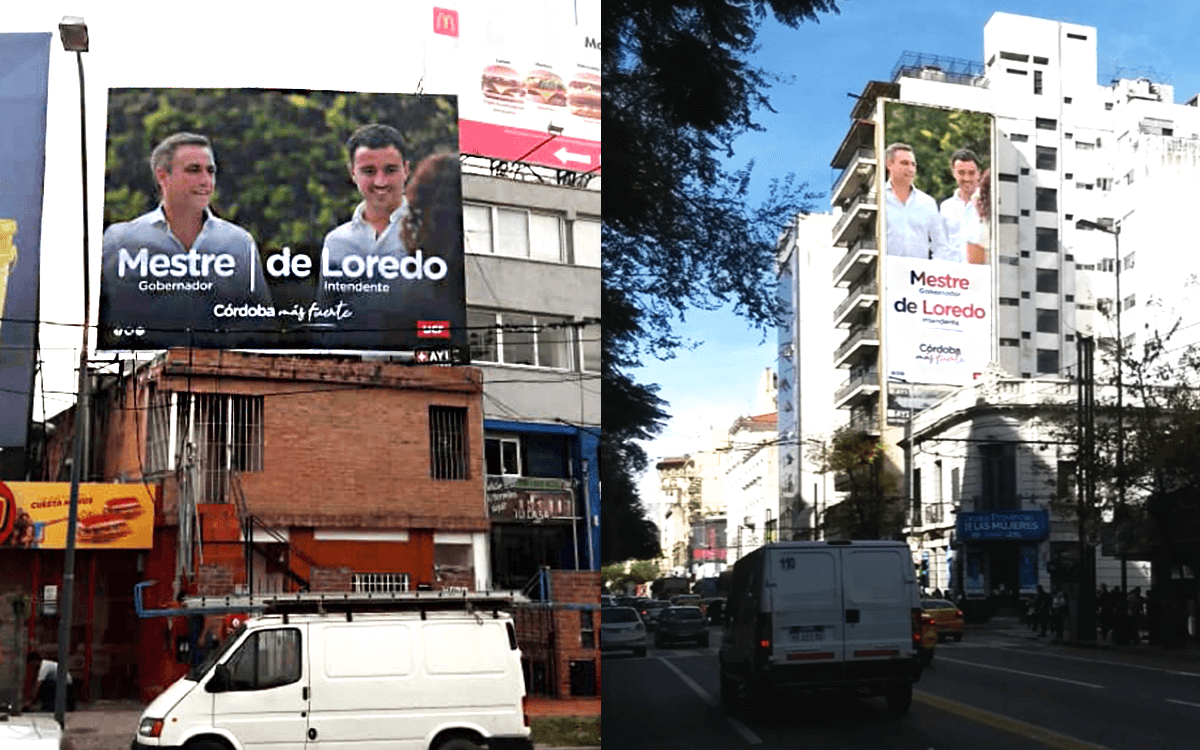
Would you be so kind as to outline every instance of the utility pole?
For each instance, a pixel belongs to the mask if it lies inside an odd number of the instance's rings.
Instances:
[[[1094,641],[1096,632],[1094,591],[1094,551],[1088,543],[1087,522],[1089,511],[1094,509],[1095,467],[1095,442],[1094,421],[1095,407],[1094,384],[1094,341],[1092,337],[1078,336],[1077,341],[1077,360],[1079,371],[1077,383],[1077,488],[1078,553],[1079,557],[1078,578],[1080,587],[1077,622],[1077,638],[1082,641]]]

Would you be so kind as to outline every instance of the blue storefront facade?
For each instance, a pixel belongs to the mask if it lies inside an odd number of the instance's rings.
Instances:
[[[542,566],[563,570],[598,570],[600,546],[598,518],[600,497],[598,462],[600,433],[596,427],[485,419],[485,460],[487,475],[487,504],[492,525],[491,536],[492,573],[497,588],[518,589],[526,585]]]

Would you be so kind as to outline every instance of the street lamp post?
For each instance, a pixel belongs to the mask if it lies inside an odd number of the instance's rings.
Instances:
[[[1116,381],[1117,399],[1116,472],[1118,499],[1118,508],[1125,505],[1125,470],[1124,453],[1125,437],[1123,423],[1123,370],[1124,346],[1121,323],[1123,302],[1121,295],[1121,281],[1122,259],[1120,252],[1120,236],[1122,223],[1133,211],[1129,211],[1121,220],[1103,219],[1097,222],[1081,219],[1076,221],[1076,229],[1100,231],[1114,236],[1115,305],[1116,319],[1116,350],[1117,358]],[[1094,580],[1081,580],[1081,584],[1088,587],[1086,591],[1081,591],[1081,638],[1083,634],[1082,608],[1085,602],[1091,600],[1094,590]],[[1084,538],[1084,519],[1080,517],[1081,569],[1093,573],[1082,553],[1086,548]],[[1126,589],[1124,557],[1122,559],[1122,590]],[[1095,638],[1094,626],[1086,638],[1090,640]],[[1081,506],[1081,510],[1093,510]],[[1087,599],[1082,599],[1086,593]]]
[[[88,347],[90,320],[89,254],[85,91],[82,53],[88,51],[88,30],[82,18],[66,16],[59,25],[61,39],[65,50],[76,52],[80,90],[83,245],[83,295],[84,317],[80,355],[70,492],[58,639],[55,709],[55,719],[65,729],[66,700],[68,687],[71,625],[73,614],[75,554],[80,478],[84,456],[89,407],[88,380]]]

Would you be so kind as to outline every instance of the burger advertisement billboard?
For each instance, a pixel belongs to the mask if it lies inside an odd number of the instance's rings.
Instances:
[[[992,358],[994,308],[993,287],[994,247],[992,117],[985,113],[884,102],[883,159],[885,170],[881,195],[883,255],[882,268],[885,366],[889,380],[912,384],[967,385],[980,375]]]
[[[456,3],[453,9],[433,3],[431,33],[426,37],[425,84],[435,90],[456,92],[459,97],[462,152],[582,172],[600,172],[601,111],[599,1],[585,0],[555,7],[535,0],[516,0],[501,4],[473,1]]]
[[[80,549],[152,549],[154,510],[154,490],[142,484],[98,484],[84,483],[79,486],[76,543]],[[0,482],[0,548],[51,549],[66,549],[70,491],[70,483],[14,482]]]
[[[451,96],[256,89],[178,89],[122,88],[109,90],[108,126],[98,348],[112,350],[159,349],[172,347],[355,350],[424,354],[414,360],[456,364],[468,361],[456,98]]]

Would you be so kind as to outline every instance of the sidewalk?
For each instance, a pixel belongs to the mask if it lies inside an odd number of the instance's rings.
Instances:
[[[135,701],[95,701],[87,704],[80,704],[79,711],[66,713],[66,740],[65,747],[69,750],[128,750],[136,732],[143,705]],[[531,697],[526,704],[531,719],[551,717],[600,717],[601,698],[573,698],[560,700],[541,697]],[[545,746],[537,745],[538,750],[544,750]]]
[[[972,633],[992,633],[1023,642],[1042,644],[1049,646],[1104,652],[1108,656],[1118,655],[1122,660],[1141,661],[1167,667],[1176,667],[1200,673],[1200,646],[1189,640],[1184,647],[1167,649],[1159,645],[1152,645],[1144,640],[1136,644],[1118,645],[1097,636],[1095,641],[1085,641],[1078,639],[1074,633],[1064,632],[1064,639],[1057,639],[1049,630],[1046,637],[1041,637],[1016,617],[997,616],[984,623],[968,623],[966,627],[966,638],[970,637]]]

